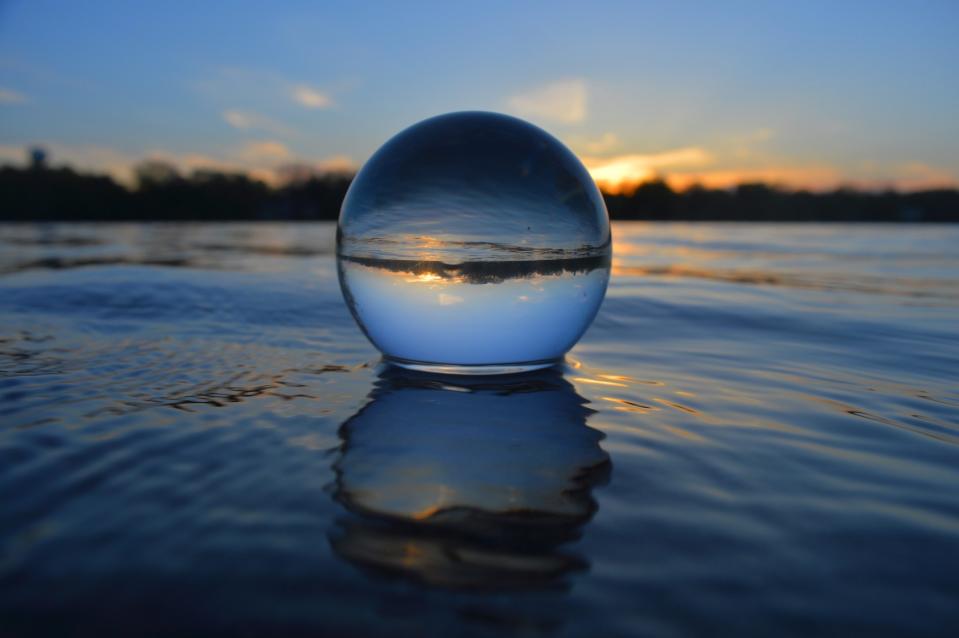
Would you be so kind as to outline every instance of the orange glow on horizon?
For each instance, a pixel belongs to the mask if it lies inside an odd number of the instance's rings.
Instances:
[[[595,168],[589,168],[591,175],[599,188],[606,194],[631,196],[644,183],[660,180],[666,183],[672,190],[681,192],[696,187],[712,189],[729,189],[746,183],[761,183],[791,189],[804,189],[816,191],[830,190],[850,184],[850,180],[844,180],[838,171],[828,166],[751,169],[733,169],[662,174],[649,168],[616,162]],[[867,188],[871,184],[861,184]]]
[[[434,283],[442,281],[444,279],[439,275],[431,273],[425,273],[423,274],[415,275],[414,277],[405,279],[405,282],[410,283]]]
[[[902,175],[897,178],[880,178],[852,179],[846,176],[837,168],[828,164],[774,165],[755,168],[699,168],[712,164],[712,157],[700,148],[690,148],[654,155],[625,155],[601,159],[586,157],[582,160],[601,191],[606,194],[630,196],[645,183],[662,180],[674,191],[683,192],[695,187],[711,189],[731,189],[743,184],[760,183],[789,190],[829,191],[845,187],[862,190],[881,190],[889,188],[907,191],[940,188],[958,188],[959,182],[950,172],[920,164],[912,164],[902,167]]]
[[[667,168],[678,169],[708,165],[712,160],[711,154],[699,147],[689,147],[653,154],[629,154],[606,158],[583,158],[584,163],[593,178],[602,190],[609,194],[632,194],[641,183],[655,179],[662,170]]]

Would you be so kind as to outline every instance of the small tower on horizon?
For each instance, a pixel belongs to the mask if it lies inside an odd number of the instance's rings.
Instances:
[[[43,148],[38,146],[27,148],[28,159],[28,163],[31,170],[45,170],[48,166],[48,152]]]

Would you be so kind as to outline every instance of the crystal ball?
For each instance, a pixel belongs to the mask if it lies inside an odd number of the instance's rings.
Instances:
[[[390,362],[410,368],[449,373],[499,374],[548,366],[557,362],[579,339],[595,317],[604,297],[610,273],[611,240],[608,216],[601,194],[582,163],[560,141],[534,125],[510,116],[485,112],[462,112],[433,117],[403,130],[384,144],[357,173],[343,202],[337,232],[337,261],[340,284],[346,303],[363,332]]]

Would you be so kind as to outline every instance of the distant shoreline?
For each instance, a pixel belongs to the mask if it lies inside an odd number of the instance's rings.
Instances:
[[[0,222],[168,222],[335,221],[353,175],[339,173],[319,174],[275,188],[242,174],[199,171],[183,177],[174,171],[138,173],[138,187],[129,189],[105,175],[80,174],[69,168],[49,168],[43,165],[26,168],[0,167]],[[612,220],[707,222],[959,223],[959,189],[944,189],[904,192],[890,190],[879,192],[844,189],[822,192],[788,190],[761,183],[743,184],[731,189],[709,189],[697,186],[677,192],[661,179],[642,183],[632,194],[603,194]]]
[[[5,219],[0,216],[0,228],[7,226],[28,226],[36,224],[76,224],[105,225],[142,224],[173,225],[195,224],[199,225],[220,224],[229,225],[310,224],[337,224],[337,219],[201,219],[188,220],[182,219],[84,219],[80,218],[60,219]],[[701,219],[627,219],[610,217],[611,223],[642,224],[646,223],[665,224],[702,224],[739,225],[787,225],[800,226],[806,225],[891,226],[908,226],[912,225],[931,226],[954,226],[958,221],[918,221],[854,220],[793,220]]]

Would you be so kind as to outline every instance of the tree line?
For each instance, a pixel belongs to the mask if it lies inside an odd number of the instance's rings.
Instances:
[[[0,221],[228,221],[251,220],[335,220],[352,176],[344,173],[309,174],[274,188],[245,174],[203,170],[182,176],[173,166],[151,161],[137,167],[135,187],[128,188],[105,176],[79,173],[70,168],[48,168],[41,157],[36,157],[30,167],[0,167]],[[673,190],[664,180],[653,180],[640,185],[632,194],[604,195],[612,219],[641,220],[876,222],[959,222],[959,190],[947,189],[901,192],[889,190],[880,192],[841,189],[825,192],[783,189],[764,184],[745,184],[729,189],[713,189],[695,186],[683,191]]]

